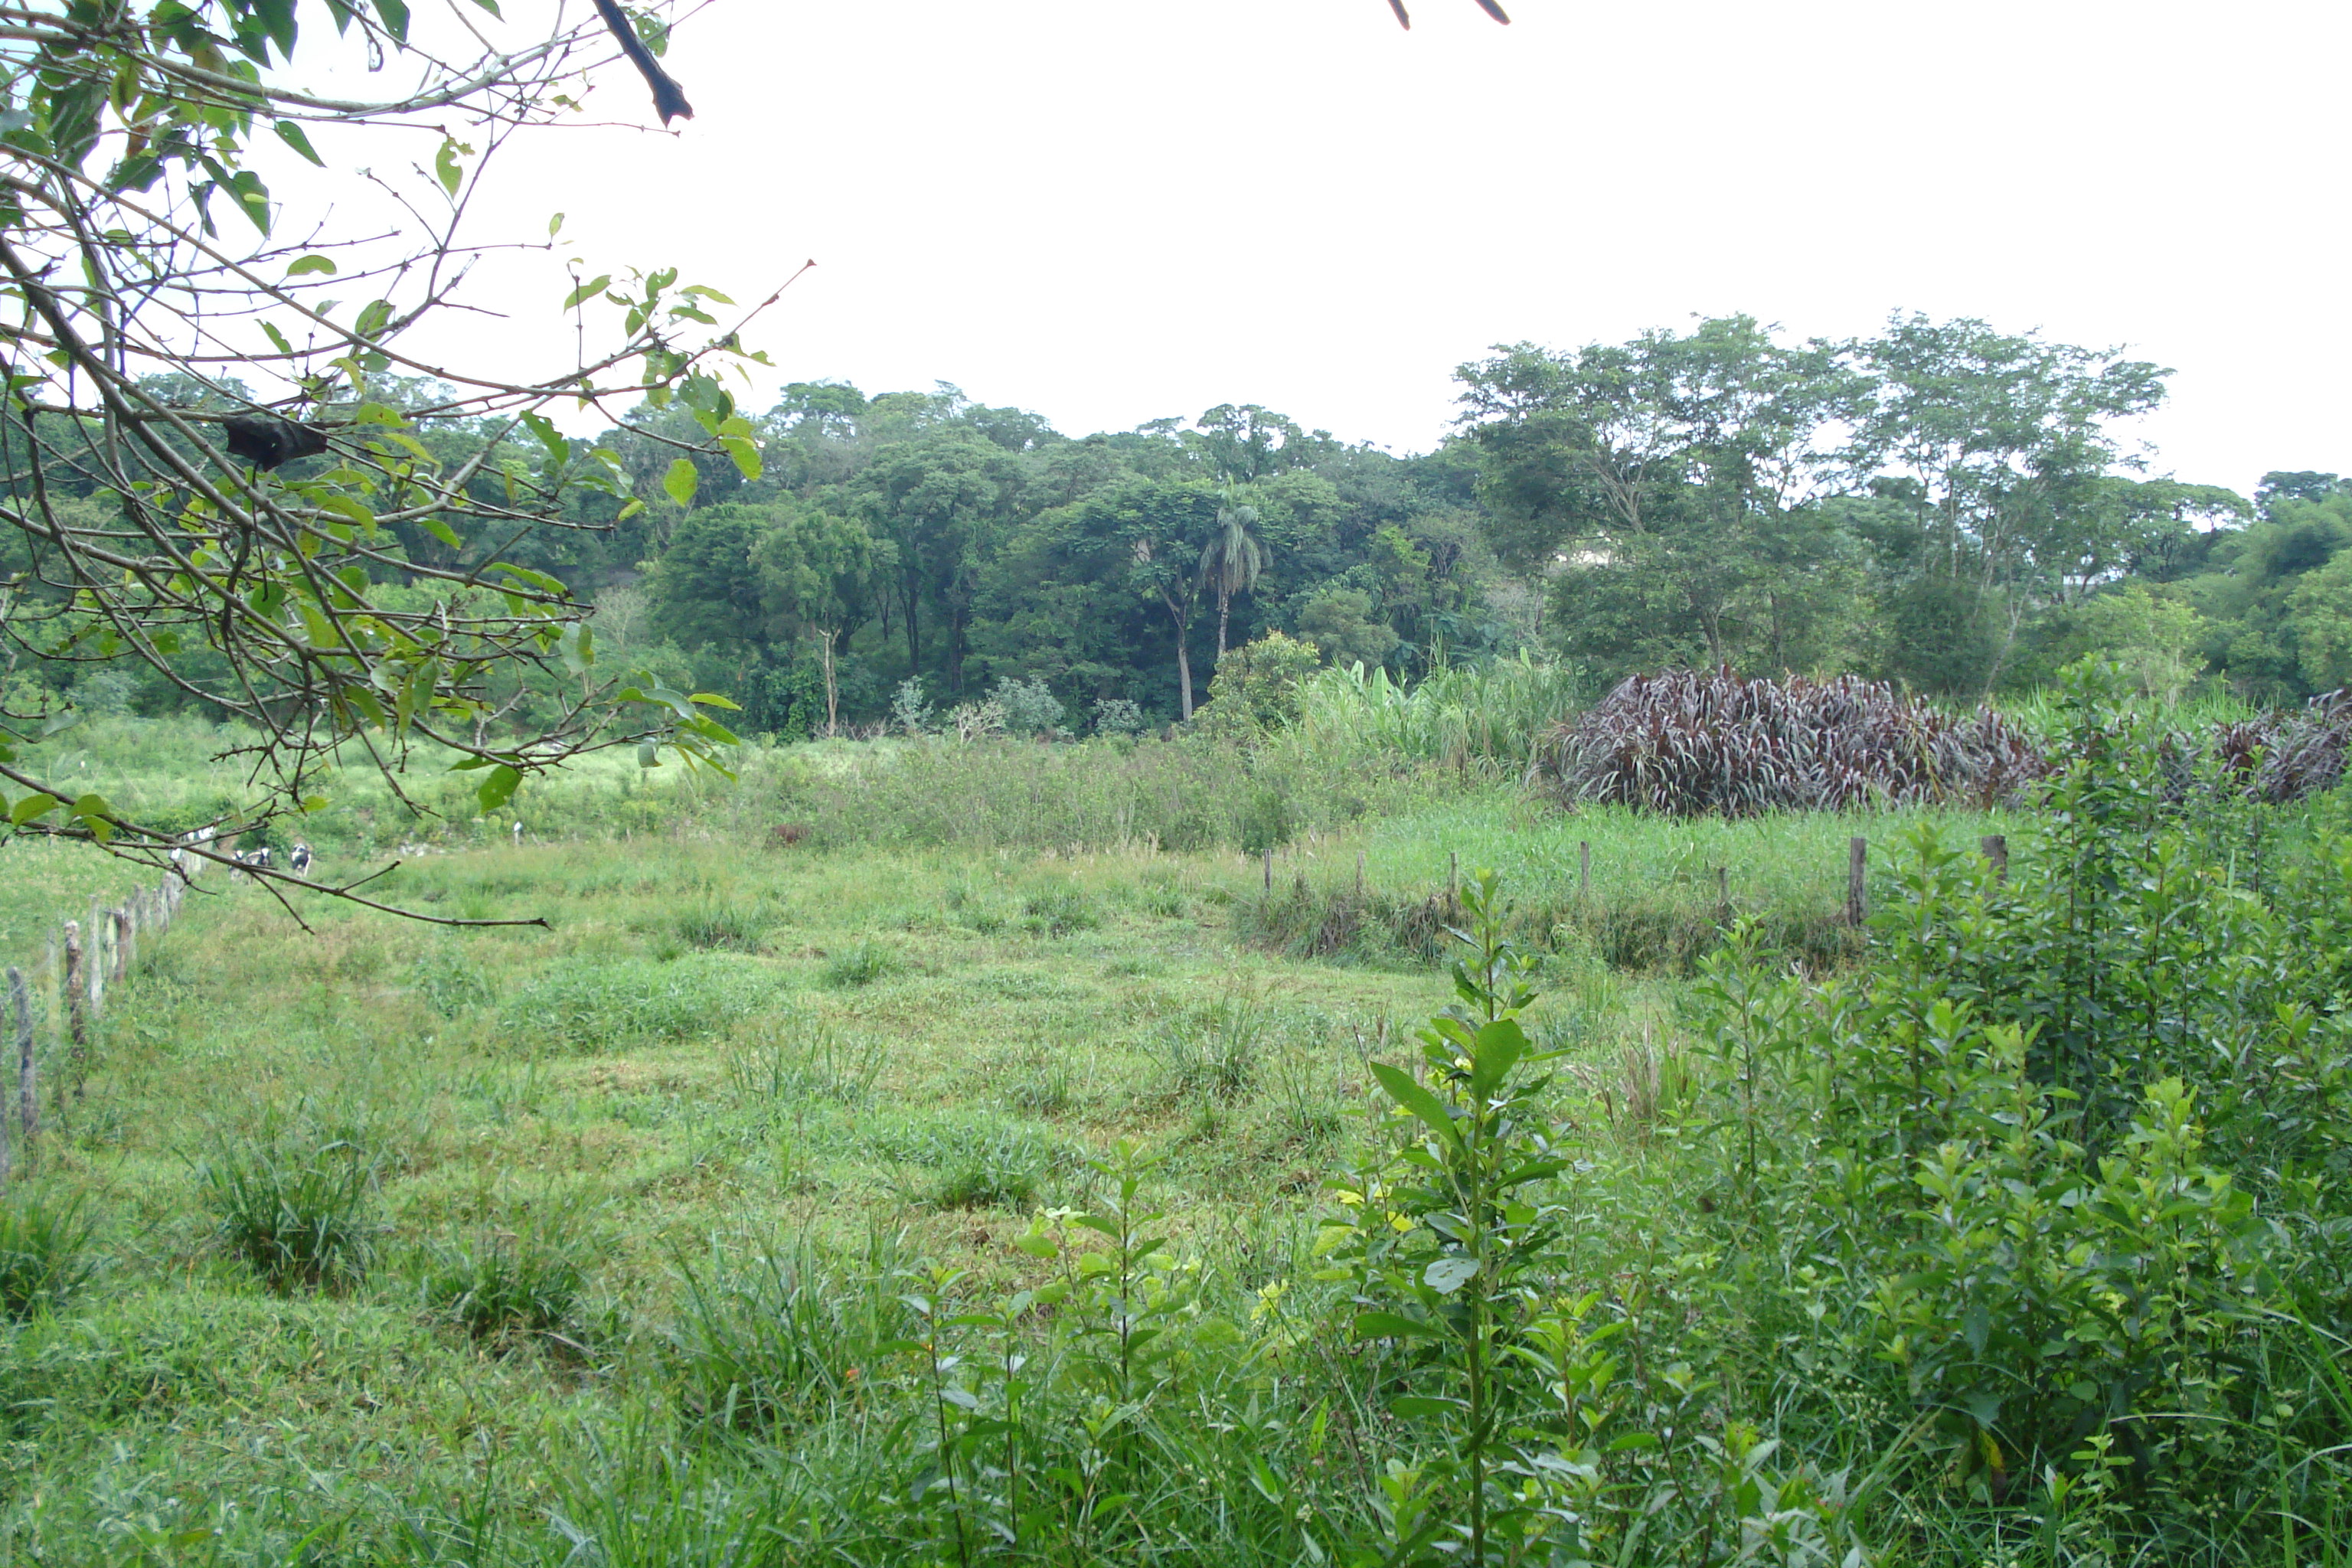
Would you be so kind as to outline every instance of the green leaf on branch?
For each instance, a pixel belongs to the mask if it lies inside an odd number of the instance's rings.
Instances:
[[[1398,1103],[1427,1125],[1450,1145],[1459,1148],[1460,1135],[1444,1104],[1429,1090],[1406,1073],[1390,1064],[1373,1063],[1370,1069],[1378,1081]]]
[[[663,480],[663,488],[666,494],[673,502],[683,509],[691,503],[699,487],[698,473],[692,462],[682,458],[674,460]]]
[[[316,166],[325,168],[325,163],[313,148],[306,133],[299,123],[289,121],[278,121],[274,128],[277,135],[299,154]]]
[[[1423,1271],[1423,1281],[1427,1287],[1442,1295],[1452,1295],[1478,1273],[1479,1264],[1475,1258],[1456,1256],[1438,1258],[1430,1263]]]
[[[9,820],[13,826],[22,826],[46,815],[63,803],[57,797],[46,793],[37,792],[15,803],[9,813]]]
[[[71,815],[81,823],[100,843],[109,843],[113,836],[113,826],[106,819],[110,814],[110,809],[104,798],[97,794],[87,794],[73,802],[69,809]]]
[[[499,763],[493,767],[488,776],[478,786],[477,793],[481,808],[485,813],[497,809],[511,798],[522,777],[520,772],[510,764]]]
[[[1392,1338],[1396,1339],[1441,1338],[1444,1331],[1437,1325],[1389,1311],[1369,1310],[1358,1314],[1354,1321],[1354,1331],[1360,1339]]]
[[[754,442],[747,437],[723,435],[719,443],[730,454],[745,480],[757,480],[761,477],[763,466],[761,457]]]
[[[1483,1101],[1499,1087],[1528,1050],[1528,1043],[1517,1022],[1506,1018],[1482,1026],[1477,1033],[1472,1058],[1472,1096]]]
[[[289,267],[287,276],[293,277],[314,273],[327,275],[336,275],[339,270],[337,264],[329,257],[318,254],[310,254],[299,258]]]
[[[1390,1409],[1394,1415],[1406,1418],[1424,1417],[1442,1418],[1455,1416],[1468,1411],[1467,1402],[1454,1398],[1418,1395],[1404,1395],[1391,1401]]]
[[[574,309],[588,300],[604,292],[611,283],[611,274],[603,274],[573,289],[564,300],[562,309],[568,310]]]

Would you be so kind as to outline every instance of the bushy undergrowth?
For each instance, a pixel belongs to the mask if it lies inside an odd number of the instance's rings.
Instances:
[[[1369,759],[1408,758],[1436,764],[1459,775],[1473,770],[1499,778],[1519,778],[1536,762],[1549,736],[1587,701],[1589,688],[1580,668],[1521,657],[1442,668],[1408,686],[1391,678],[1384,669],[1326,668],[1300,683],[1296,700],[1297,727],[1309,745],[1328,754]]]

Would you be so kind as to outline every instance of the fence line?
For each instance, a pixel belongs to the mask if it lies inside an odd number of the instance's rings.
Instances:
[[[85,1097],[88,1065],[105,1010],[109,987],[122,988],[131,980],[143,942],[150,955],[180,912],[186,886],[210,863],[201,856],[178,858],[157,887],[134,889],[115,907],[95,899],[86,921],[65,920],[48,939],[43,972],[44,1008],[52,1032],[62,1024],[67,1072],[48,1075],[58,1123],[66,1125],[68,1100],[78,1103]],[[22,969],[12,964],[5,969],[6,1034],[14,1051],[0,1049],[0,1187],[33,1164],[43,1133],[36,1013],[31,985]]]

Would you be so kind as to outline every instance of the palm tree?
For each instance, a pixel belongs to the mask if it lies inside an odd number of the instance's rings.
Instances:
[[[1260,521],[1256,509],[1236,503],[1229,488],[1220,507],[1216,530],[1201,554],[1202,579],[1216,586],[1218,607],[1217,655],[1221,661],[1226,651],[1231,598],[1236,592],[1252,591],[1267,563],[1267,550],[1253,531]]]

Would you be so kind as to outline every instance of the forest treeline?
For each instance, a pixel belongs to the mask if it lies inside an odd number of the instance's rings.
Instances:
[[[1431,453],[1398,457],[1247,403],[1119,432],[1067,437],[1031,412],[979,404],[954,387],[871,395],[842,383],[795,383],[753,426],[759,461],[709,441],[688,408],[652,409],[602,438],[632,493],[577,492],[565,527],[454,543],[422,526],[404,531],[408,559],[441,565],[495,557],[550,573],[596,601],[603,654],[737,700],[750,728],[782,735],[922,718],[995,692],[1017,728],[1131,729],[1190,716],[1228,650],[1280,630],[1334,663],[1385,667],[1398,678],[1524,650],[1559,656],[1602,682],[1635,669],[1723,663],[1748,673],[1863,673],[1952,699],[2034,686],[2087,650],[2113,655],[2148,692],[2171,699],[2207,680],[2260,700],[2284,700],[2352,682],[2352,484],[2329,472],[2273,471],[2251,497],[2162,475],[2129,427],[2163,401],[2168,372],[2150,363],[1965,321],[1902,316],[1868,340],[1799,342],[1744,316],[1562,352],[1518,343],[1461,367],[1458,430]],[[26,666],[7,678],[69,688],[85,707],[162,710],[181,701],[168,683],[103,663]],[[419,425],[417,441],[443,463],[463,462],[488,434],[463,422]],[[486,500],[515,474],[484,465]]]

